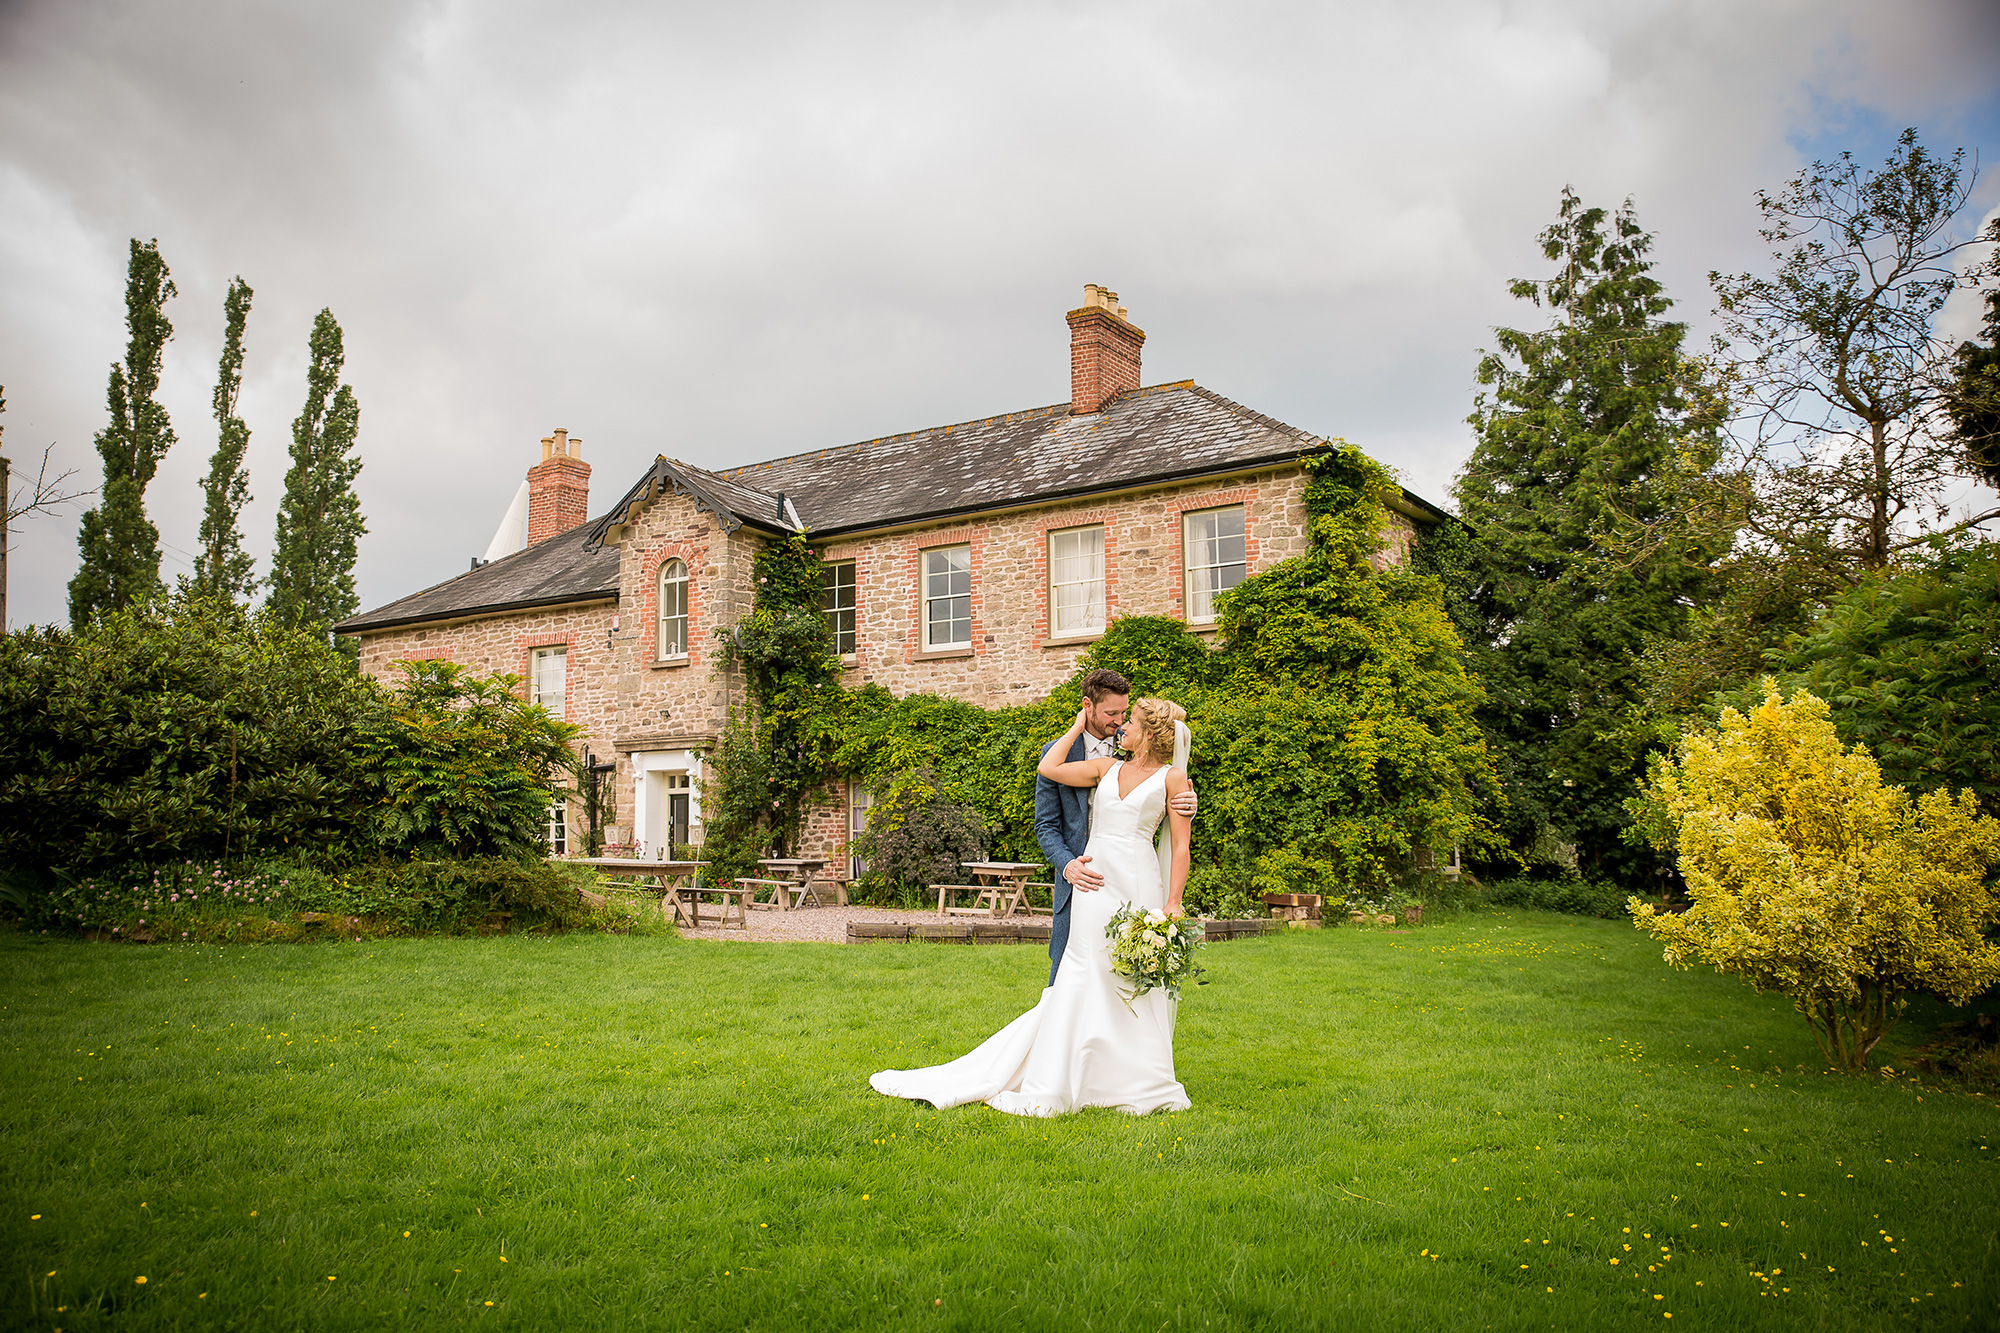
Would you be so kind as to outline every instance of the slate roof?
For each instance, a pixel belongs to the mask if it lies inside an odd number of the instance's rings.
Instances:
[[[851,444],[723,471],[720,476],[767,494],[785,493],[816,537],[887,525],[934,520],[958,514],[1286,462],[1325,442],[1320,438],[1270,418],[1187,381],[1131,391],[1094,414],[1073,417],[1065,403]]]
[[[604,515],[588,525],[585,542],[594,546],[601,543],[610,526],[630,522],[655,493],[677,493],[691,498],[697,510],[713,513],[725,531],[733,531],[747,521],[762,530],[783,534],[799,529],[798,514],[786,497],[747,486],[725,474],[707,471],[661,455],[632,488]]]
[[[585,539],[590,527],[583,525],[376,609],[335,624],[335,632],[349,634],[404,625],[514,611],[533,607],[617,597],[619,578],[618,550],[614,547],[587,547]]]
[[[1066,403],[880,438],[715,472],[660,456],[608,512],[574,530],[336,626],[343,633],[617,595],[618,551],[604,539],[659,493],[684,494],[731,532],[745,523],[775,535],[806,528],[817,538],[886,526],[937,521],[960,515],[1286,464],[1327,442],[1186,381],[1129,391],[1090,416],[1072,416]],[[1437,522],[1451,516],[1405,490],[1403,508]]]

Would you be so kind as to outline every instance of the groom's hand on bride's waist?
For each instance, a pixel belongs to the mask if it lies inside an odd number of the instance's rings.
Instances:
[[[1080,856],[1070,861],[1064,868],[1065,877],[1077,891],[1093,891],[1103,887],[1103,876],[1091,870],[1087,864],[1092,858],[1088,856]]]

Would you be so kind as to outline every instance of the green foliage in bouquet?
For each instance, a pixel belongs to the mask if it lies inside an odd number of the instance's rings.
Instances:
[[[1124,996],[1126,1004],[1155,989],[1163,989],[1178,999],[1181,986],[1202,972],[1194,963],[1194,951],[1203,945],[1204,931],[1198,922],[1181,912],[1160,912],[1129,902],[1110,918],[1105,930],[1113,971],[1130,985]]]

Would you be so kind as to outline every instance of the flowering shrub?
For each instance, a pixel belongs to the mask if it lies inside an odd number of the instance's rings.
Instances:
[[[587,907],[577,890],[595,888],[593,875],[565,864],[484,858],[370,864],[339,875],[285,862],[235,865],[185,863],[122,875],[98,875],[61,881],[32,923],[131,939],[278,940],[310,934],[319,917],[341,919],[353,933],[376,935],[464,932],[481,927],[496,913],[507,913],[518,925],[572,927],[605,924],[602,913]]]
[[[1636,926],[1665,942],[1667,961],[1682,968],[1699,961],[1793,997],[1831,1065],[1858,1070],[1903,1009],[1905,992],[1921,987],[1960,1004],[2000,980],[2000,948],[1983,936],[2000,917],[2000,895],[1985,873],[2000,856],[2000,820],[1982,816],[1971,792],[1932,791],[1915,800],[1902,788],[1884,783],[1875,760],[1859,745],[1843,751],[1823,701],[1804,691],[1785,702],[1768,682],[1765,699],[1748,714],[1726,709],[1717,732],[1684,736],[1676,759],[1654,761],[1640,823],[1658,847],[1677,849],[1692,908],[1676,917],[1634,898],[1629,902]]]

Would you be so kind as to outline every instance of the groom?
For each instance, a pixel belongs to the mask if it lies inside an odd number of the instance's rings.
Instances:
[[[1095,789],[1071,787],[1037,776],[1034,831],[1054,873],[1053,906],[1050,946],[1052,985],[1070,933],[1072,891],[1094,891],[1102,887],[1103,876],[1089,868],[1090,857],[1082,855],[1088,840],[1090,805]],[[1130,703],[1131,684],[1116,671],[1097,669],[1086,675],[1081,689],[1086,705],[1085,728],[1066,756],[1067,763],[1112,756]],[[1192,786],[1172,801],[1174,810],[1192,819],[1198,801]],[[1041,749],[1043,754],[1056,743],[1051,741]]]

